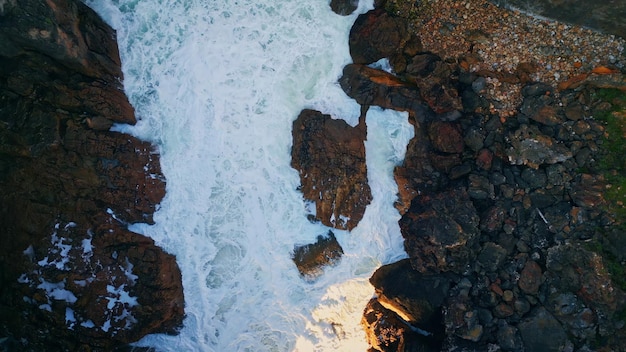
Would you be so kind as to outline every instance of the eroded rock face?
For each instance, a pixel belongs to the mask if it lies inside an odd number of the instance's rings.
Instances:
[[[370,188],[367,182],[367,174],[364,141],[366,137],[366,129],[364,115],[356,127],[349,126],[345,121],[333,119],[329,116],[313,110],[303,110],[293,125],[292,167],[300,172],[301,188],[304,198],[315,203],[316,207],[315,218],[319,220],[325,225],[331,227],[350,230],[354,228],[362,218],[366,207],[372,199]]]
[[[165,193],[165,182],[160,169],[158,156],[151,145],[128,135],[107,131],[113,123],[135,123],[134,112],[122,90],[120,63],[114,31],[91,10],[78,1],[51,0],[46,2],[32,1],[5,1],[0,12],[0,270],[0,335],[4,337],[7,348],[23,351],[88,349],[105,350],[137,340],[149,333],[174,333],[183,321],[184,307],[180,272],[173,256],[164,252],[150,239],[126,230],[129,223],[152,222],[152,215]]]

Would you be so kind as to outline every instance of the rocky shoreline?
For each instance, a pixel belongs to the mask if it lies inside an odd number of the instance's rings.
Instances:
[[[415,132],[403,164],[395,168],[401,229],[409,259],[381,267],[370,279],[376,294],[365,308],[362,323],[373,351],[626,351],[626,297],[624,225],[624,125],[626,102],[624,40],[502,9],[483,1],[426,0],[419,3],[382,0],[355,21],[349,40],[353,63],[347,66],[338,84],[363,107],[359,126],[351,127],[318,112],[305,110],[294,123],[293,166],[301,173],[303,194],[317,207],[310,218],[337,229],[354,229],[371,199],[365,162],[365,115],[370,105],[407,112]],[[0,7],[0,296],[0,349],[10,351],[70,350],[117,350],[149,333],[177,333],[184,315],[181,275],[174,257],[156,246],[152,240],[128,230],[129,223],[150,222],[166,188],[154,147],[129,135],[108,131],[113,123],[135,123],[134,113],[121,87],[122,76],[114,31],[81,2],[70,0],[4,2]],[[316,244],[294,249],[294,259],[305,279],[315,279],[320,266],[340,260],[342,250],[331,231]],[[332,1],[331,6],[341,16],[355,11],[355,1]],[[390,73],[375,63],[388,58]]]
[[[626,98],[624,40],[502,9],[483,1],[426,1],[420,2],[376,1],[375,9],[358,17],[349,36],[350,50],[354,63],[347,66],[339,82],[346,93],[363,106],[363,114],[370,105],[407,112],[416,132],[408,147],[404,163],[396,168],[395,177],[399,187],[397,208],[402,215],[400,226],[409,259],[381,267],[370,279],[376,293],[365,309],[362,324],[373,351],[626,351],[624,261],[623,188],[626,168],[622,160]],[[388,58],[391,71],[383,71],[377,60]],[[350,183],[349,177],[337,177],[337,184]],[[537,44],[549,42],[551,51]],[[294,129],[294,140],[303,132]],[[318,193],[327,190],[318,184]]]
[[[129,135],[108,131],[113,123],[135,124],[134,111],[123,92],[119,54],[114,31],[83,3],[71,0],[31,1],[3,1],[0,9],[0,351],[109,351],[135,341],[150,333],[176,333],[182,324],[184,308],[181,274],[174,256],[164,252],[151,239],[128,230],[128,225],[137,222],[152,222],[152,215],[165,193],[165,181],[160,169],[159,157],[152,146]]]

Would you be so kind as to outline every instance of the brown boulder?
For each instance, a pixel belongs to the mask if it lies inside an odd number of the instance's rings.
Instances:
[[[65,0],[6,2],[0,14],[0,162],[0,310],[0,336],[14,336],[20,350],[109,350],[116,346],[135,341],[147,334],[160,332],[175,333],[183,318],[183,296],[180,272],[174,258],[153,244],[153,240],[126,230],[127,223],[152,222],[152,215],[165,193],[165,184],[158,157],[151,145],[128,135],[107,130],[112,123],[135,123],[134,112],[122,90],[120,63],[114,31],[81,2]]]
[[[402,52],[402,49],[410,37],[405,22],[402,18],[392,16],[383,9],[375,9],[359,16],[352,27],[350,32],[349,39],[350,52],[354,63],[359,64],[369,64],[377,61],[383,58],[388,58],[395,53]]]
[[[343,250],[331,230],[326,236],[319,235],[315,243],[295,247],[293,252],[292,259],[296,265],[302,277],[308,280],[313,280],[322,273],[324,266],[333,265],[338,262],[343,254]]]
[[[367,181],[367,170],[365,160],[365,150],[366,128],[364,115],[356,127],[352,127],[342,120],[336,120],[329,116],[313,110],[303,110],[293,124],[292,167],[300,172],[301,188],[305,199],[312,201],[316,204],[316,218],[326,225],[334,228],[352,230],[362,218],[366,207],[372,199],[370,188]]]

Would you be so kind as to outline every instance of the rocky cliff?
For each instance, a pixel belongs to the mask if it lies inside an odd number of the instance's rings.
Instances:
[[[120,62],[114,31],[91,10],[78,1],[68,0],[3,1],[0,5],[0,324],[0,340],[5,350],[108,350],[137,340],[148,333],[175,333],[184,316],[181,275],[174,257],[156,246],[152,240],[127,229],[128,223],[152,222],[152,215],[165,192],[165,181],[160,169],[158,155],[152,146],[129,135],[108,131],[113,123],[135,123],[134,111],[123,92]]]

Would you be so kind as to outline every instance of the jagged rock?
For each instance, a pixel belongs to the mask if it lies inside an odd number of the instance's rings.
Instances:
[[[356,10],[358,6],[358,0],[331,0],[330,5],[331,9],[336,13],[340,15],[345,16],[352,14]]]
[[[567,160],[572,157],[572,152],[564,145],[558,142],[551,137],[543,134],[534,126],[522,125],[520,128],[509,135],[510,146],[507,151],[507,155],[511,164],[522,165],[527,165],[531,167],[536,168],[543,164],[553,164]]]
[[[422,273],[435,273],[450,271],[460,274],[467,270],[467,265],[475,259],[475,251],[473,247],[479,232],[478,228],[479,218],[473,205],[465,189],[460,188],[439,193],[435,195],[424,195],[414,198],[409,211],[403,215],[399,222],[402,234],[405,240],[405,248],[414,269]]]
[[[440,342],[437,337],[425,336],[405,321],[392,311],[387,309],[379,303],[377,299],[373,298],[368,303],[364,311],[361,323],[366,333],[366,338],[368,343],[373,351],[390,352],[418,351],[425,352],[433,352],[440,351]]]
[[[356,100],[359,104],[367,106],[374,105],[395,110],[404,111],[422,116],[427,115],[427,107],[422,101],[419,90],[414,85],[404,82],[395,76],[389,73],[363,65],[353,64],[349,64],[344,67],[343,74],[339,81],[342,88],[347,95]]]
[[[525,350],[530,351],[550,351],[559,352],[564,350],[568,344],[567,336],[559,321],[543,307],[539,307],[530,313],[530,316],[520,323],[518,327],[521,336],[524,343]]]
[[[301,182],[301,189],[305,198],[316,203],[316,210],[315,217],[324,224],[331,227],[350,230],[354,228],[362,218],[366,207],[372,199],[370,188],[367,182],[367,171],[365,161],[365,152],[364,141],[366,137],[366,128],[364,116],[360,119],[359,125],[352,127],[342,120],[335,120],[329,116],[313,110],[303,110],[293,124],[292,167],[299,171]]]
[[[388,58],[394,54],[400,52],[410,37],[406,27],[405,21],[400,18],[392,16],[382,9],[375,9],[359,16],[356,20],[350,31],[349,40],[350,52],[354,63],[359,64],[369,64],[377,61],[383,58]]]
[[[482,267],[488,272],[495,272],[503,263],[507,253],[505,249],[499,245],[492,242],[487,242],[483,247],[480,253],[477,258]]]
[[[302,276],[309,280],[314,279],[321,274],[324,266],[333,265],[338,262],[343,254],[343,250],[331,230],[326,236],[319,235],[315,243],[295,247],[292,258]]]
[[[376,270],[370,279],[370,283],[374,286],[378,302],[388,309],[394,312],[411,325],[430,332],[440,328],[441,320],[441,307],[447,295],[452,279],[450,275],[439,274],[425,275],[418,272],[413,269],[409,260],[405,259],[391,264],[385,265]]]
[[[165,253],[148,238],[126,230],[127,223],[152,222],[152,215],[165,193],[165,184],[157,155],[150,144],[128,135],[106,130],[113,123],[135,123],[134,112],[122,90],[120,63],[114,31],[81,2],[66,0],[5,2],[0,13],[0,272],[0,336],[11,336],[19,351],[62,350],[107,350],[139,339],[148,333],[175,333],[182,322],[184,306],[180,272],[173,256]]]
[[[451,116],[460,116],[459,111],[463,110],[461,98],[456,89],[454,84],[450,78],[453,68],[449,65],[443,62],[438,56],[428,53],[423,53],[413,57],[402,75],[403,79],[415,85],[419,88],[422,99],[427,102],[430,108],[435,112],[439,114],[443,114],[447,113]]]

